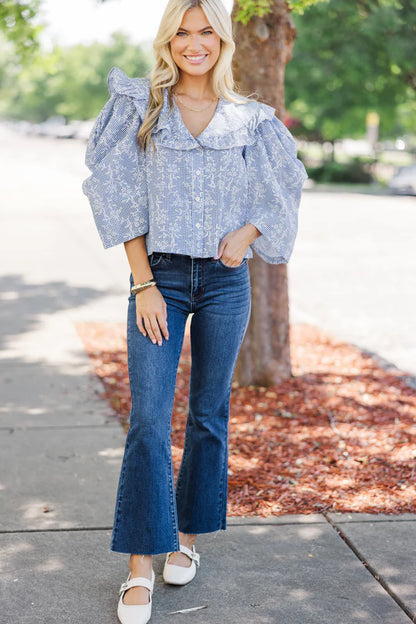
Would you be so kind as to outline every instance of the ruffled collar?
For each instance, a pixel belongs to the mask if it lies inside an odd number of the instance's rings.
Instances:
[[[184,150],[193,149],[201,146],[213,149],[222,149],[253,144],[256,140],[255,131],[259,123],[267,119],[271,120],[275,114],[275,108],[260,102],[252,101],[246,104],[236,104],[220,97],[213,116],[206,128],[195,138],[189,131],[183,121],[180,111],[175,102],[172,110],[169,109],[167,89],[165,89],[163,106],[157,123],[152,132],[156,146],[160,144],[172,149]],[[140,114],[143,119],[148,103],[150,84],[150,78],[130,78],[119,68],[113,67],[108,76],[108,87],[110,94],[117,93],[132,97]]]

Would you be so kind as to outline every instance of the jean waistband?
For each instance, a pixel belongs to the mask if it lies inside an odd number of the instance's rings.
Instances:
[[[149,254],[149,258],[152,255],[157,256],[161,255],[164,258],[168,260],[172,260],[176,259],[181,260],[192,260],[190,259],[197,260],[210,261],[214,260],[214,257],[199,257],[193,256],[186,254],[182,254],[171,252],[160,252],[154,251]]]

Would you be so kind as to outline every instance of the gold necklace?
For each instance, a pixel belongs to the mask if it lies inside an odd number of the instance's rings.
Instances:
[[[201,109],[198,109],[192,108],[186,105],[175,91],[171,93],[176,97],[177,97],[184,107],[195,112],[202,112],[207,109],[212,105],[212,103],[216,101],[217,100],[212,100],[210,104],[209,104],[205,107]]]

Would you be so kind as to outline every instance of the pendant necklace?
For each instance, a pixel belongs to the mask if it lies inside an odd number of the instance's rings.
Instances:
[[[177,93],[173,92],[172,92],[175,97],[177,97],[184,107],[195,112],[202,112],[209,108],[215,100],[213,100],[205,107],[201,109],[198,109],[192,108],[186,105],[182,100]]]

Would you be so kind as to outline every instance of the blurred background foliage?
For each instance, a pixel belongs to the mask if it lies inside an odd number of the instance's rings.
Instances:
[[[31,55],[39,49],[38,35],[42,29],[42,25],[34,22],[39,10],[41,0],[1,0],[0,5],[0,31],[5,39],[12,43],[17,57],[24,62],[28,62]]]
[[[304,138],[329,141],[346,137],[356,138],[365,136],[365,122],[368,111],[376,111],[380,116],[380,138],[396,137],[407,132],[414,132],[416,125],[416,0],[332,0],[320,2],[313,0],[294,0],[288,4],[294,9],[292,16],[298,31],[292,59],[286,66],[286,106],[293,121],[291,131]],[[126,35],[116,31],[108,44],[97,43],[67,47],[56,46],[49,52],[38,48],[37,35],[42,27],[34,19],[42,0],[2,0],[0,7],[0,116],[11,119],[23,119],[40,122],[54,115],[63,115],[69,121],[75,119],[83,120],[95,117],[108,97],[106,79],[109,69],[114,65],[122,67],[129,76],[146,75],[153,62],[152,52],[132,43]]]
[[[63,47],[55,46],[49,53],[41,52],[32,56],[30,63],[21,63],[17,61],[13,47],[0,40],[0,115],[9,118],[40,122],[54,115],[62,115],[69,121],[74,119],[85,120],[95,117],[108,98],[107,81],[108,70],[114,65],[122,67],[127,74],[133,76],[145,75],[151,65],[150,53],[145,53],[139,46],[132,44],[125,34],[115,32],[109,44],[96,42],[90,45],[79,44],[71,47]]]
[[[408,132],[414,132],[416,127],[416,0],[361,0],[355,3],[348,0],[332,0],[327,4],[315,4],[303,16],[293,15],[298,34],[293,53],[293,57],[286,67],[285,82],[286,102],[292,116],[300,121],[301,125],[293,131],[322,140],[332,140],[343,137],[356,138],[365,135],[365,120],[368,111],[377,111],[380,117],[381,138],[393,137]]]

